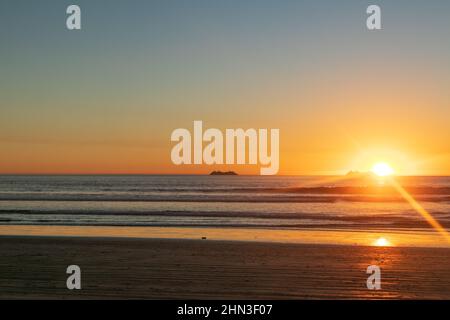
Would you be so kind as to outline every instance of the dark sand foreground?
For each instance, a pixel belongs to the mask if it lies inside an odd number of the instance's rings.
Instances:
[[[404,299],[425,298],[450,299],[450,250],[434,248],[412,248],[337,246],[215,241],[205,240],[174,240],[36,237],[0,237],[0,298],[44,298],[85,299],[89,298],[214,299],[288,299],[400,298]],[[374,263],[382,268],[382,291],[369,291],[366,287],[366,267]],[[72,264],[80,265],[82,272],[82,290],[66,290],[66,267]]]

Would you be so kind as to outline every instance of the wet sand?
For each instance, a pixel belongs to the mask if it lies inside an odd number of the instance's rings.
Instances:
[[[290,244],[228,241],[113,238],[49,237],[1,236],[0,241],[0,299],[30,298],[51,299],[125,298],[130,299],[366,299],[387,299],[391,298],[410,299],[450,299],[450,248],[416,248]],[[373,264],[380,266],[382,271],[381,291],[369,291],[366,287],[366,267]],[[70,291],[66,287],[66,267],[73,264],[80,265],[82,272],[82,289]]]

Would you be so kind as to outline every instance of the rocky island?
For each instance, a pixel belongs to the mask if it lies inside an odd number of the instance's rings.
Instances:
[[[239,175],[236,172],[232,171],[225,171],[227,172],[219,171],[213,171],[209,174],[212,175]]]

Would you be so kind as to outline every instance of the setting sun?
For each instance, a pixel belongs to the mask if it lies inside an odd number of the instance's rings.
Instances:
[[[372,168],[372,172],[378,176],[382,176],[381,177],[392,175],[394,172],[394,171],[390,165],[386,163],[382,162],[380,163],[376,163]]]

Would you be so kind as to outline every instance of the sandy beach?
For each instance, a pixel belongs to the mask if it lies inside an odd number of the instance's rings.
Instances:
[[[81,299],[95,298],[106,299],[124,298],[131,299],[362,299],[450,299],[450,250],[445,248],[415,248],[292,244],[229,241],[114,238],[1,236],[0,241],[0,299],[30,298]],[[382,290],[370,292],[366,287],[366,267],[373,264],[380,266],[382,271]],[[82,272],[82,290],[66,290],[66,267],[73,264],[80,265]]]

